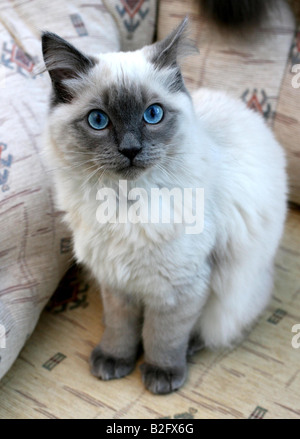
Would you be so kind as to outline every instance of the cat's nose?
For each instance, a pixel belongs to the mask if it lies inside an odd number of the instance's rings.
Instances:
[[[141,144],[138,141],[132,133],[126,133],[121,143],[118,148],[119,152],[128,158],[132,161],[142,148]]]
[[[132,146],[134,147],[129,147],[121,149],[119,147],[119,150],[123,155],[127,157],[132,161],[142,148],[143,147],[137,146]]]

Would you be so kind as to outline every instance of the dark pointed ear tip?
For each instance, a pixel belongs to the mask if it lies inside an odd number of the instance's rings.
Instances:
[[[186,47],[188,50],[186,54],[188,56],[194,54],[199,54],[200,52],[199,47],[198,49],[197,43],[194,39],[189,37],[190,33],[190,20],[189,15],[186,15],[178,26],[174,31],[174,33],[178,35],[180,37],[181,35],[186,42]],[[185,53],[182,53],[181,56],[185,57]]]
[[[47,43],[52,40],[55,38],[53,37],[58,37],[58,36],[48,31],[42,31],[41,34],[41,39],[43,51],[47,46]]]
[[[183,19],[178,26],[178,28],[182,31],[184,31],[188,29],[190,22],[189,16],[187,14]]]
[[[170,35],[176,35],[178,36],[182,34],[186,34],[188,31],[189,24],[189,20],[188,16],[185,16],[183,20],[174,28]]]
[[[47,31],[41,31],[40,37],[43,44],[45,41],[47,41],[49,32]]]
[[[42,31],[41,34],[41,39],[44,40],[50,38],[58,37],[57,35],[51,32],[47,31]]]
[[[58,35],[52,32],[48,31],[42,31],[41,34],[41,39],[43,46],[45,45],[49,42],[61,42],[65,41]]]
[[[182,25],[185,27],[189,25],[190,20],[188,15],[187,15],[183,18],[182,23]]]

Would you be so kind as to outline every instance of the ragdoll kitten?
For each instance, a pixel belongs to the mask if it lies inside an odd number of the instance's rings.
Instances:
[[[53,89],[47,133],[47,145],[55,172],[58,206],[66,212],[65,219],[73,232],[74,250],[78,261],[87,265],[100,284],[103,302],[105,329],[100,343],[92,352],[90,362],[92,374],[104,380],[124,377],[134,369],[139,345],[143,344],[145,362],[141,367],[142,379],[147,389],[154,393],[167,393],[177,389],[184,383],[187,372],[187,355],[204,346],[210,348],[229,347],[239,341],[267,304],[271,295],[274,257],[283,229],[286,210],[286,185],[285,162],[283,151],[260,116],[241,103],[219,92],[200,89],[191,97],[185,87],[178,64],[178,57],[191,52],[190,43],[185,35],[186,19],[164,40],[134,52],[85,55],[53,33],[44,33],[42,38],[44,59],[52,81]],[[204,188],[204,226],[201,233],[186,233],[185,222],[118,221],[120,198],[108,208],[113,210],[116,222],[105,222],[98,210],[100,204],[99,189],[117,189],[120,180],[127,183],[126,198],[132,188],[142,188],[149,198],[151,189]],[[174,197],[173,214],[183,201]],[[149,219],[147,202],[139,205]]]

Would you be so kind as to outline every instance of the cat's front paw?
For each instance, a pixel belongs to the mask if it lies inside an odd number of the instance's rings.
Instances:
[[[140,367],[142,374],[142,379],[145,386],[148,390],[155,394],[167,394],[179,389],[183,384],[186,378],[186,367],[176,368],[170,368],[166,369],[157,367],[147,363],[143,363]]]
[[[90,358],[90,363],[91,373],[95,376],[104,380],[108,380],[121,378],[131,373],[135,366],[136,359],[133,357],[125,359],[126,358],[117,358],[109,354],[105,354],[98,345],[92,352]]]

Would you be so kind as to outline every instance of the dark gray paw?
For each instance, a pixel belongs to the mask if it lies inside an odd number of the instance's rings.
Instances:
[[[116,379],[121,378],[131,373],[135,366],[136,358],[132,357],[127,359],[120,358],[116,358],[110,355],[104,353],[98,345],[91,353],[90,361],[91,373],[95,376],[104,380]]]
[[[186,367],[170,369],[163,369],[152,365],[147,363],[143,363],[140,367],[142,374],[142,379],[145,386],[148,390],[155,394],[167,394],[179,389],[183,384],[185,380],[186,376]]]
[[[203,340],[201,339],[199,335],[195,335],[190,338],[187,351],[187,356],[190,357],[200,350],[204,349],[205,346]]]

